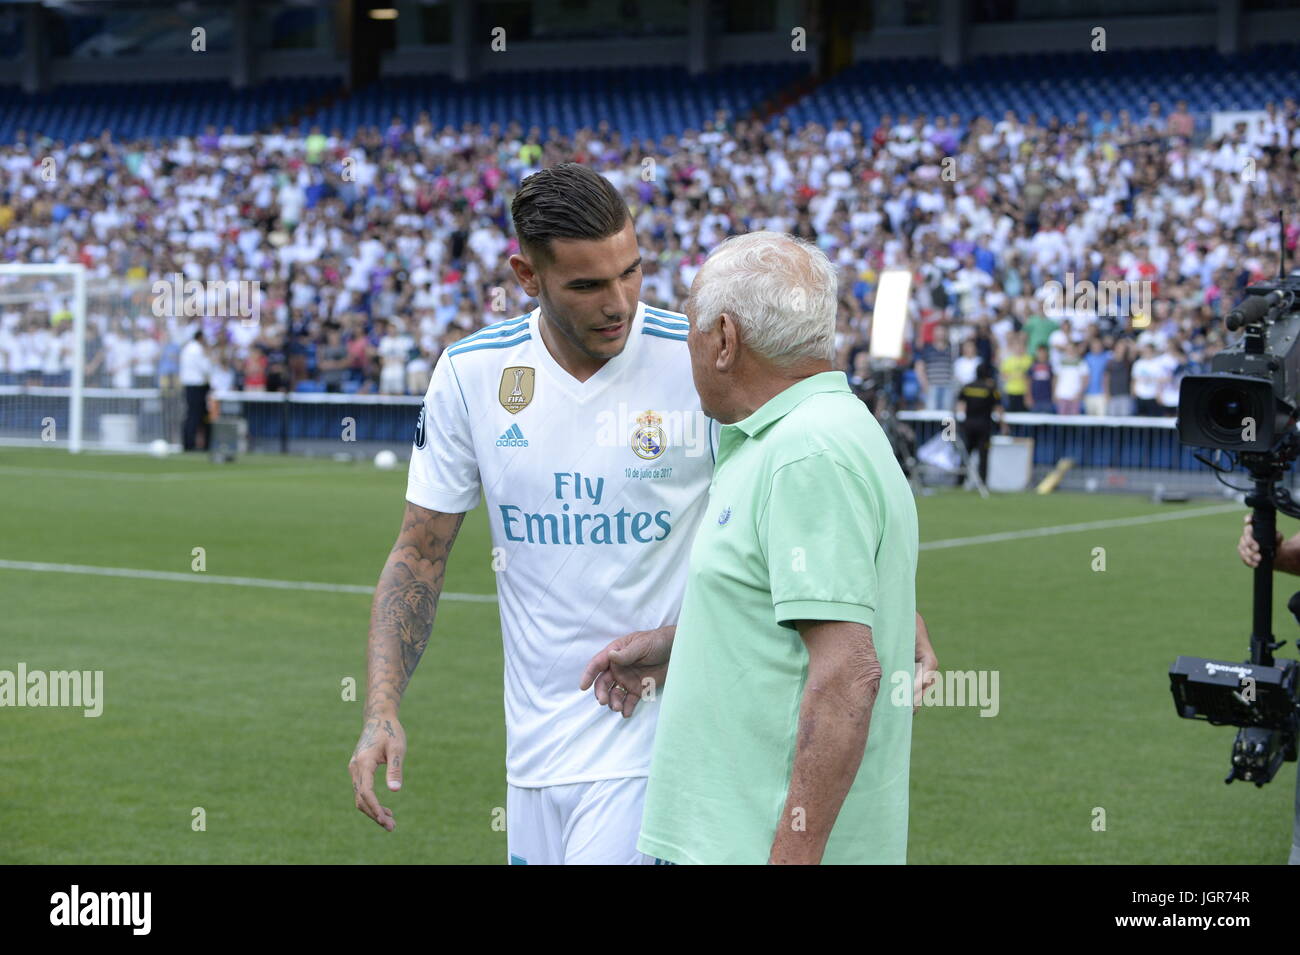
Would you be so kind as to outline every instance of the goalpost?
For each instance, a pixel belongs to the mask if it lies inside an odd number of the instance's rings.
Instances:
[[[162,332],[150,309],[147,284],[120,280],[92,280],[81,264],[18,264],[0,264],[0,446],[65,448],[73,454],[88,450],[142,452],[160,438],[175,448],[179,399],[177,383],[160,376],[164,361]]]

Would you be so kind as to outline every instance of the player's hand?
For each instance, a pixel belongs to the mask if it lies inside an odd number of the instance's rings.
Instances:
[[[918,712],[922,702],[924,690],[933,684],[937,677],[938,661],[930,641],[927,627],[919,611],[916,616],[915,660],[916,666],[914,682],[914,715]]]
[[[380,805],[374,791],[374,775],[378,765],[387,765],[387,784],[390,791],[400,791],[406,746],[404,731],[395,713],[380,713],[366,718],[361,735],[348,766],[352,781],[356,807],[382,827],[391,832],[396,828],[392,810]]]
[[[584,670],[580,683],[581,691],[594,685],[597,702],[629,718],[642,698],[657,694],[664,684],[676,626],[670,626],[652,630],[632,632],[613,641],[593,657]]]
[[[1261,557],[1259,546],[1253,535],[1253,514],[1245,514],[1243,532],[1238,544],[1239,555],[1246,566],[1254,568],[1259,565]],[[1283,541],[1283,534],[1279,531],[1276,536],[1275,555],[1280,551]]]

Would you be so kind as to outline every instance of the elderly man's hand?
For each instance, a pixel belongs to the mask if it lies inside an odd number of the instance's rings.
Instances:
[[[613,641],[593,657],[585,669],[580,682],[580,689],[585,690],[594,684],[597,701],[627,718],[631,716],[638,702],[648,694],[652,699],[665,682],[676,625],[651,630],[632,632]]]
[[[1239,555],[1246,566],[1253,568],[1259,566],[1261,554],[1259,546],[1253,535],[1253,514],[1245,514],[1243,532],[1238,544]],[[1280,552],[1284,538],[1280,531],[1276,533],[1275,556]]]
[[[934,683],[937,677],[938,661],[930,641],[927,627],[919,611],[916,616],[915,662],[916,668],[914,686],[914,715],[920,709],[924,690]]]

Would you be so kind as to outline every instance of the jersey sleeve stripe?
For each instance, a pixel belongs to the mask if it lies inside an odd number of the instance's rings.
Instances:
[[[647,305],[645,308],[646,313],[662,318],[673,319],[682,322],[687,321],[686,315],[677,313]]]
[[[467,345],[459,343],[448,350],[447,354],[453,356],[481,349],[492,349],[510,347],[531,340],[531,334],[530,333],[505,341],[484,341]]]
[[[655,328],[647,327],[642,329],[642,334],[674,340],[682,342],[686,342],[687,338],[685,334],[675,334]]]
[[[667,321],[647,313],[644,319],[644,323],[676,331],[685,332],[689,330],[688,324],[684,322],[673,322]]]
[[[505,321],[486,326],[461,340],[458,345],[480,340],[498,337],[516,332],[527,323],[529,316],[525,315],[520,318]]]

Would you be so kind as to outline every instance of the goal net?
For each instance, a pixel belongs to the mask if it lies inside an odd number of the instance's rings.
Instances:
[[[0,266],[0,445],[61,448],[67,450],[144,451],[155,441],[165,441],[175,451],[179,446],[184,401],[176,373],[178,346],[151,308],[152,297],[146,280],[104,280],[91,277],[80,264],[9,264]]]

